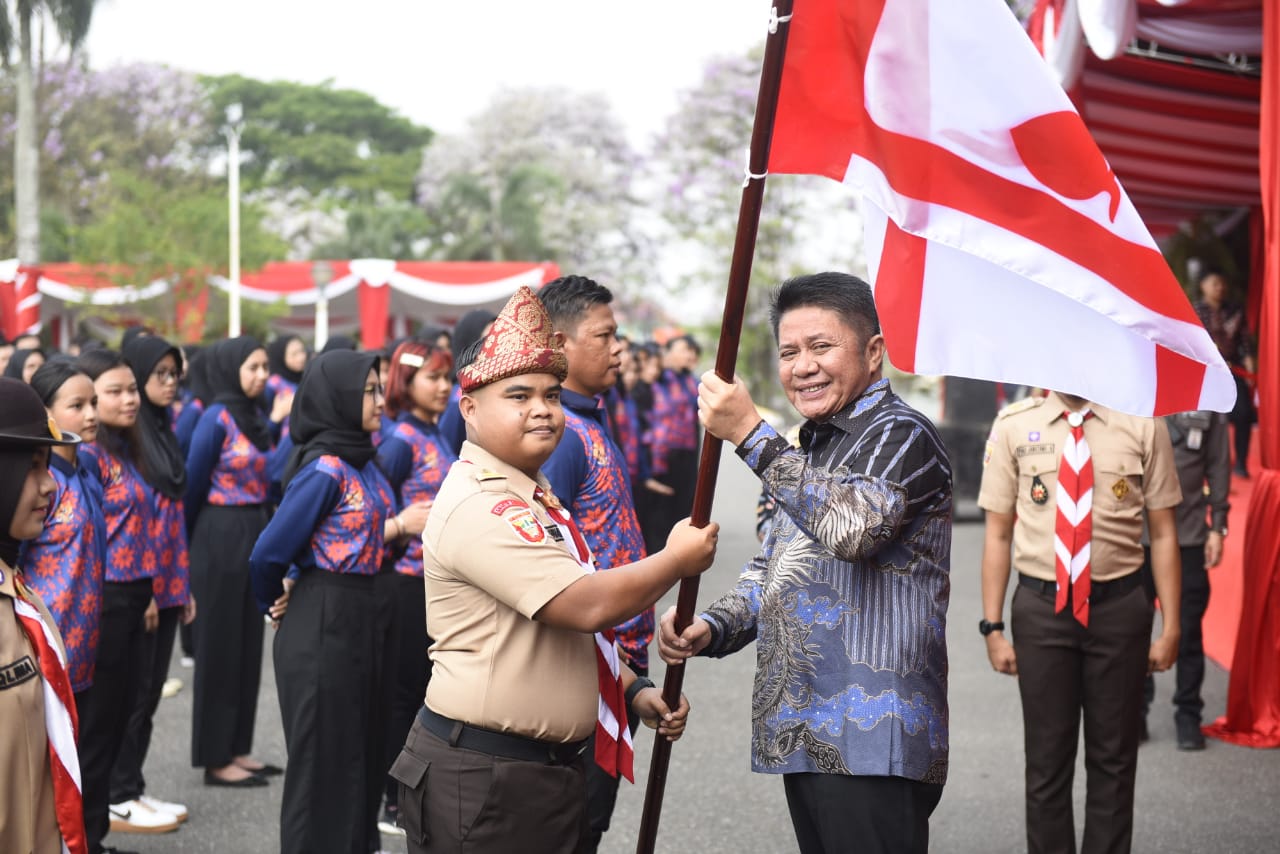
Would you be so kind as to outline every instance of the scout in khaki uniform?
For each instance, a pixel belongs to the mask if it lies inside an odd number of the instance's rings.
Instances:
[[[75,737],[76,714],[63,645],[54,621],[45,606],[15,573],[20,542],[38,536],[57,486],[48,472],[50,446],[77,444],[80,438],[59,432],[33,388],[19,380],[0,377],[0,723],[0,852],[55,854],[65,849],[75,854],[85,853],[86,849]]]
[[[458,369],[468,440],[437,495],[424,536],[424,569],[433,674],[423,707],[390,774],[402,783],[400,810],[410,852],[480,851],[576,852],[586,837],[585,751],[593,744],[596,762],[629,776],[630,754],[627,709],[672,739],[682,732],[689,705],[669,711],[658,690],[619,662],[609,629],[649,607],[680,578],[706,570],[714,558],[717,525],[695,530],[685,521],[674,529],[663,551],[635,563],[596,574],[585,541],[539,470],[559,442],[565,422],[558,395],[568,367],[563,353],[551,346],[552,328],[544,308],[530,289],[522,288],[511,300],[469,361],[465,353]]]
[[[1088,777],[1082,852],[1128,852],[1131,844],[1135,777],[1145,674],[1170,668],[1179,646],[1179,557],[1174,510],[1182,498],[1168,433],[1163,420],[1129,416],[1063,393],[1020,401],[997,416],[987,448],[979,505],[987,511],[982,569],[983,617],[980,626],[994,670],[1018,677],[1025,731],[1028,852],[1076,852],[1072,783],[1082,715]],[[1162,605],[1162,633],[1152,642],[1153,606],[1141,583],[1143,514],[1148,519],[1155,586]],[[1019,584],[1013,595],[1011,631],[1017,648],[1005,637],[1002,613],[1010,571],[1010,546]]]

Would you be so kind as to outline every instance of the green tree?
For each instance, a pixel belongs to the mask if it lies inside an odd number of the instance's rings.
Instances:
[[[51,19],[60,38],[73,49],[79,46],[88,32],[95,0],[0,0],[0,56],[8,69],[16,32],[18,59],[15,78],[17,107],[14,152],[16,254],[23,263],[39,262],[40,236],[39,153],[37,125],[38,115],[33,58],[34,46],[31,26],[39,16],[46,15]]]
[[[221,153],[226,147],[218,129],[227,106],[241,103],[245,122],[240,144],[244,158],[240,173],[247,192],[270,187],[301,188],[315,195],[331,189],[351,199],[374,202],[380,192],[396,200],[413,201],[415,171],[420,163],[423,149],[434,136],[430,129],[417,125],[363,92],[333,88],[331,83],[312,85],[289,82],[265,82],[237,75],[202,77],[212,104],[214,132],[204,141],[210,150]]]
[[[354,205],[342,212],[344,234],[318,246],[310,253],[313,259],[338,258],[385,258],[411,260],[421,258],[429,243],[425,236],[429,229],[429,222],[422,210],[412,203],[388,198],[379,203]]]
[[[418,197],[432,224],[430,255],[435,258],[481,260],[553,260],[567,272],[589,275],[610,286],[623,304],[646,292],[644,277],[653,266],[650,246],[636,236],[637,218],[642,209],[631,179],[640,169],[640,160],[604,96],[576,94],[560,89],[523,89],[503,92],[470,121],[464,133],[438,137],[426,151],[418,177]]]

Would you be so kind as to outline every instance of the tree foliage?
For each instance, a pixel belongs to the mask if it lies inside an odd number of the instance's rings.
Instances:
[[[228,105],[242,104],[244,127],[240,142],[244,159],[240,173],[247,192],[269,188],[302,189],[314,195],[333,190],[343,197],[371,203],[382,193],[396,200],[413,201],[415,172],[421,161],[423,148],[432,140],[432,131],[401,116],[366,93],[334,88],[331,83],[312,85],[290,82],[267,82],[235,75],[202,78],[213,108],[213,132],[205,142],[212,152],[226,150],[219,130]]]
[[[643,287],[643,274],[651,265],[651,249],[635,235],[634,221],[641,204],[633,190],[633,177],[641,163],[603,95],[572,93],[562,89],[527,89],[502,92],[469,122],[465,133],[441,136],[426,150],[418,176],[418,198],[433,226],[430,254],[436,258],[474,260],[554,260],[567,272],[592,276],[612,288],[623,302]]]

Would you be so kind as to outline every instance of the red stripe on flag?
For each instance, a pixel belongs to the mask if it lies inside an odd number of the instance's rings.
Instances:
[[[909,373],[915,373],[915,366],[928,240],[900,230],[891,220],[886,220],[886,231],[876,280],[875,301],[890,358],[895,367]]]
[[[1157,416],[1198,409],[1207,366],[1155,343],[1156,373],[1156,391],[1153,415]]]

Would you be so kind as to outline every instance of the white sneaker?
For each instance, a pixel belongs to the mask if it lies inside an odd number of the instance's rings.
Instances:
[[[109,805],[110,830],[114,832],[149,834],[171,832],[179,827],[180,822],[173,814],[154,809],[140,800],[130,800],[125,803]]]
[[[144,794],[139,796],[138,800],[148,807],[157,812],[167,813],[173,816],[181,823],[187,821],[189,814],[188,808],[184,805],[172,802],[164,801]]]
[[[185,655],[181,657],[180,662],[181,666],[185,668],[190,668],[194,667],[195,662],[193,657]]]
[[[162,698],[171,698],[177,695],[183,689],[184,685],[183,681],[175,677],[166,679],[162,686],[161,694]]]

